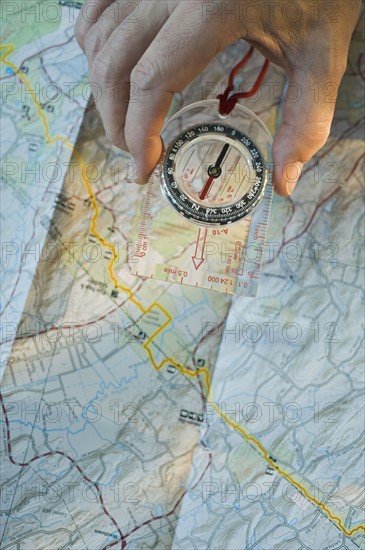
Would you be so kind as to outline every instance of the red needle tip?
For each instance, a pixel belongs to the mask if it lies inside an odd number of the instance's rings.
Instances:
[[[211,175],[208,179],[199,195],[200,200],[204,200],[206,197],[210,189],[214,179],[213,175],[212,177]]]

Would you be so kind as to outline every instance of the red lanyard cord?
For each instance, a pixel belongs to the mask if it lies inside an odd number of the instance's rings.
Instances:
[[[239,70],[244,67],[251,57],[254,51],[254,47],[252,45],[249,50],[241,61],[237,65],[233,67],[229,76],[229,80],[228,85],[225,91],[217,96],[220,102],[219,109],[220,114],[224,116],[230,114],[239,99],[244,98],[248,98],[254,96],[260,87],[266,75],[270,62],[266,59],[256,80],[251,89],[246,92],[237,93],[230,95],[234,88],[234,78]]]

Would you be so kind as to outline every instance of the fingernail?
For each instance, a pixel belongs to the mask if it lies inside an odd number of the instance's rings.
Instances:
[[[286,183],[286,191],[288,195],[291,195],[294,190],[298,180],[300,178],[303,166],[303,163],[299,162],[292,162],[287,164],[284,169],[284,176]]]

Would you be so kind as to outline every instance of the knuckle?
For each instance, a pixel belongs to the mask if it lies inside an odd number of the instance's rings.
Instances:
[[[103,44],[102,35],[99,30],[97,25],[93,25],[87,33],[84,39],[84,43],[85,51],[87,55],[92,57],[96,56],[102,47]]]
[[[162,72],[159,66],[157,61],[148,59],[150,58],[146,58],[142,59],[136,64],[131,73],[131,82],[136,85],[138,89],[145,90],[149,90],[158,86],[162,81]]]
[[[97,82],[99,82],[101,86],[106,86],[112,82],[114,82],[113,74],[114,72],[109,60],[99,54],[95,58],[93,64],[92,71],[93,75]]]

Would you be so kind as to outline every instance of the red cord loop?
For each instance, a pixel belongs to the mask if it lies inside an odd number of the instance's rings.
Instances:
[[[252,45],[251,47],[242,60],[232,70],[229,76],[229,80],[228,85],[225,91],[217,96],[219,100],[219,111],[222,116],[229,115],[233,110],[239,99],[251,97],[256,94],[264,79],[269,66],[270,62],[266,59],[256,80],[252,88],[246,92],[231,94],[234,89],[234,79],[237,73],[248,61],[251,57],[254,51],[254,47]]]
[[[220,94],[216,97],[218,98],[220,102],[219,107],[219,113],[223,116],[229,115],[232,112],[239,98],[234,95],[228,98],[228,95],[225,90],[224,94]]]

